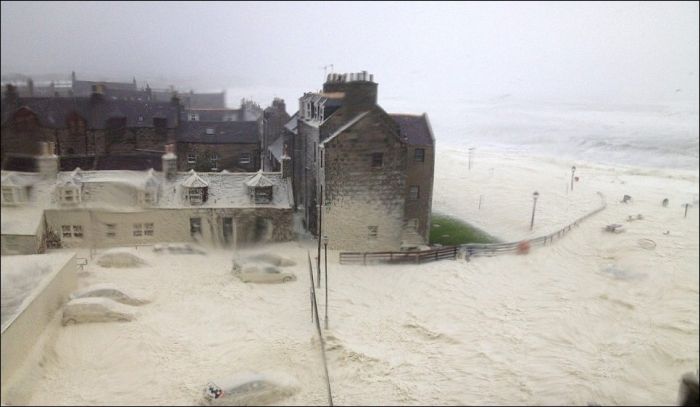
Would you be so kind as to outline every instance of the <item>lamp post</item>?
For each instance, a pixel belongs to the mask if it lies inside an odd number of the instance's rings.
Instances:
[[[323,235],[324,255],[324,262],[325,284],[325,309],[324,328],[328,330],[328,287],[327,264],[327,247],[329,239],[327,235]]]
[[[571,171],[571,189],[573,192],[574,182],[574,175],[576,168],[575,166],[572,166]]]
[[[536,190],[533,194],[533,207],[531,221],[530,230],[532,230],[533,229],[535,212],[536,204],[539,194]]]

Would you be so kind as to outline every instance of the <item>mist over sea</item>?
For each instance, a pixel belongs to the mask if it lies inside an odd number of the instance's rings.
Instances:
[[[384,93],[380,82],[378,102],[388,113],[420,113],[427,112],[439,146],[484,149],[548,156],[561,159],[579,160],[601,164],[673,169],[698,170],[699,161],[699,118],[697,102],[665,101],[657,104],[581,103],[559,103],[516,99],[509,95],[481,98],[461,98],[438,93],[427,96],[394,96]],[[298,98],[306,91],[317,91],[318,89],[256,87],[227,89],[229,106],[238,106],[242,97],[251,98],[266,107],[275,96],[285,98],[288,113],[293,114],[298,108]]]

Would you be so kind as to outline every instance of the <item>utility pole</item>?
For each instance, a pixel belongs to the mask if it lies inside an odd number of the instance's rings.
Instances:
[[[576,169],[576,167],[574,166],[572,166],[571,171],[571,189],[573,192],[574,184],[574,176]]]
[[[322,207],[323,191],[323,187],[324,186],[320,185],[318,212],[319,212],[317,230],[318,249],[317,254],[317,287],[320,288],[321,286],[321,278],[320,261],[321,247],[322,225]]]
[[[533,229],[535,212],[536,204],[539,194],[536,190],[533,194],[533,207],[531,221],[530,230],[532,230]]]
[[[327,263],[327,248],[329,237],[326,235],[323,236],[324,251],[324,255],[325,287],[325,308],[324,329],[328,329],[329,324],[328,323],[328,286]]]

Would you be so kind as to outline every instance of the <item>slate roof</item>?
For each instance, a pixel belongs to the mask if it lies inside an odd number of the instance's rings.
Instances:
[[[233,144],[238,143],[251,144],[260,142],[260,135],[257,121],[227,122],[205,122],[192,121],[180,123],[181,125],[177,130],[177,142],[212,144]],[[214,134],[207,134],[207,129],[213,129]]]
[[[177,107],[168,102],[161,102],[126,100],[114,100],[106,97],[101,101],[92,103],[90,98],[78,97],[41,97],[39,98],[19,98],[18,108],[11,108],[3,103],[2,122],[3,126],[7,121],[18,109],[27,108],[37,115],[42,126],[50,128],[66,128],[66,116],[74,112],[86,120],[90,129],[104,129],[110,117],[127,117],[127,127],[154,127],[153,118],[167,118],[167,127],[174,128],[177,123]]]
[[[434,140],[430,126],[428,122],[427,115],[390,114],[391,118],[399,125],[401,138],[406,137],[408,144],[417,145],[433,145]]]

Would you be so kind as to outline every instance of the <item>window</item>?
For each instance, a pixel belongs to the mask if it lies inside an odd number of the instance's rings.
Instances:
[[[201,204],[203,201],[203,188],[189,188],[187,192],[187,194],[186,198],[189,200],[190,204],[196,205],[197,204]]]
[[[410,231],[417,231],[418,227],[418,219],[416,218],[412,218],[407,221],[407,229]]]
[[[214,135],[215,133],[215,132],[214,128],[206,128],[206,134],[209,135]]]
[[[60,192],[61,194],[61,201],[64,203],[70,203],[68,204],[76,203],[80,201],[79,192],[77,188],[69,187],[65,188],[62,188]]]
[[[152,223],[144,223],[144,235],[147,236],[154,236],[154,224]]]
[[[411,185],[409,191],[409,200],[418,200],[419,198],[419,186],[413,185]]]
[[[201,218],[190,218],[190,232],[191,236],[200,235],[201,235],[202,232],[201,227]]]
[[[369,240],[373,240],[377,239],[378,235],[378,226],[368,226],[368,238]]]
[[[145,191],[141,193],[141,196],[142,204],[151,205],[155,205],[157,202],[158,198],[158,194],[156,189],[154,188],[150,188]]]
[[[372,168],[381,168],[383,165],[383,153],[373,153],[372,156]]]
[[[106,237],[111,238],[115,238],[116,236],[116,224],[106,224]]]
[[[214,171],[218,170],[218,161],[219,159],[218,154],[214,153],[212,153],[210,158],[212,167],[211,170],[215,170]]]
[[[239,162],[241,164],[250,164],[251,160],[251,154],[249,153],[244,153],[240,155]]]
[[[137,223],[133,224],[133,236],[135,237],[139,237],[143,236],[143,224],[141,223]]]
[[[189,121],[199,121],[199,115],[198,113],[194,113],[190,112],[188,117],[189,119]]]
[[[61,226],[62,236],[64,238],[83,238],[83,230],[81,225],[63,225]]]
[[[195,164],[196,162],[196,154],[192,153],[191,153],[187,155],[187,163],[190,164]]]
[[[425,150],[421,148],[416,148],[414,154],[414,160],[417,162],[424,162],[425,156]]]
[[[2,190],[2,202],[7,203],[14,203],[14,195],[13,188],[9,187],[3,187]]]

